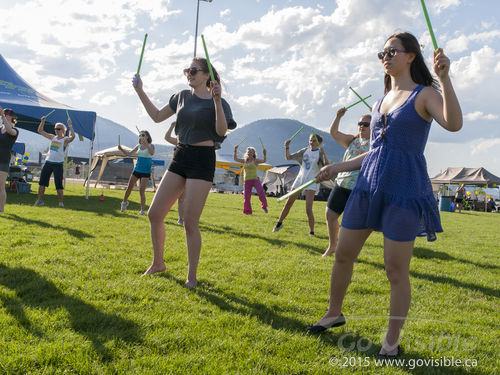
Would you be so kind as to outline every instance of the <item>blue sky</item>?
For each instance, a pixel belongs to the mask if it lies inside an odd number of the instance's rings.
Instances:
[[[224,95],[231,105],[239,127],[262,118],[292,118],[327,131],[338,108],[356,101],[347,87],[351,86],[364,95],[372,95],[370,103],[382,95],[382,71],[376,55],[389,35],[396,31],[411,31],[423,45],[424,56],[430,62],[433,50],[419,0],[340,0],[334,1],[278,0],[215,0],[200,3],[199,34],[205,34],[211,59],[224,81]],[[170,121],[156,125],[147,117],[129,82],[137,67],[142,41],[146,31],[149,35],[141,71],[146,91],[158,106],[166,104],[173,93],[188,86],[181,70],[189,64],[193,54],[197,0],[87,0],[0,0],[0,11],[8,20],[0,30],[0,52],[21,76],[49,97],[77,108],[92,110],[133,130],[137,126],[150,130],[156,143],[164,143],[163,137]],[[483,167],[500,176],[500,111],[498,89],[500,85],[500,0],[427,0],[427,6],[438,41],[452,61],[451,75],[464,112],[464,129],[457,133],[445,132],[434,122],[426,152],[430,176],[449,166]],[[354,133],[357,120],[367,109],[359,105],[349,110],[341,124],[341,130]],[[198,57],[204,54],[198,38]]]

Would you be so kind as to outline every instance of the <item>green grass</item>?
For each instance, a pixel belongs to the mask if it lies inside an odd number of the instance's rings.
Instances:
[[[177,212],[173,211],[166,218],[167,239],[165,256],[168,272],[140,279],[152,258],[148,219],[139,215],[138,192],[133,192],[129,211],[119,212],[123,191],[104,190],[105,200],[99,201],[100,190],[91,190],[91,199],[85,200],[82,185],[67,185],[64,209],[59,209],[53,188],[47,189],[46,207],[34,207],[35,195],[9,193],[5,212],[0,219],[0,373],[156,374],[163,373],[194,374],[358,374],[498,374],[499,315],[498,311],[499,281],[500,214],[471,212],[441,213],[444,231],[433,244],[418,238],[411,266],[412,304],[402,337],[403,359],[422,365],[411,370],[408,366],[376,366],[375,362],[387,323],[389,299],[389,285],[384,272],[381,234],[373,233],[362,250],[343,308],[348,321],[346,325],[317,336],[306,335],[303,328],[319,319],[327,309],[330,274],[333,260],[320,257],[328,244],[324,215],[325,202],[315,202],[316,237],[308,237],[304,201],[297,201],[280,232],[270,233],[283,205],[269,198],[270,212],[266,215],[260,210],[257,197],[253,197],[254,216],[242,215],[242,195],[210,194],[201,219],[203,246],[198,275],[200,284],[194,291],[182,287],[187,270],[184,230],[176,224]],[[475,367],[443,366],[424,366],[422,362],[444,358],[478,361]],[[348,350],[351,344],[359,349]]]

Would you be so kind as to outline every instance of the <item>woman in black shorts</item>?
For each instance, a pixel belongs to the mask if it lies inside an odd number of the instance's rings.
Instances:
[[[228,128],[232,129],[236,127],[229,104],[221,97],[222,91],[218,74],[213,67],[215,82],[211,82],[207,61],[202,58],[194,58],[189,68],[184,69],[184,73],[187,78],[191,90],[183,90],[173,95],[165,106],[159,109],[154,105],[144,91],[142,81],[139,75],[134,76],[133,85],[144,107],[153,121],[159,123],[176,114],[177,118],[175,129],[179,142],[175,149],[173,159],[158,188],[148,212],[154,254],[152,265],[145,271],[145,275],[165,271],[164,254],[165,231],[164,218],[183,191],[185,195],[184,204],[184,221],[188,258],[188,273],[184,286],[191,288],[197,286],[197,269],[201,248],[201,236],[198,223],[213,180],[215,169],[215,142],[222,142]]]
[[[5,186],[8,175],[12,148],[18,136],[19,131],[14,128],[16,121],[16,117],[13,111],[7,108],[3,110],[0,105],[0,111],[1,121],[3,125],[0,129],[0,214],[4,212],[4,208],[6,200],[6,195]]]
[[[335,184],[330,193],[325,213],[329,238],[329,246],[322,256],[325,257],[334,253],[337,242],[337,238],[339,230],[338,218],[343,212],[350,194],[355,184],[359,171],[343,172],[339,173],[335,181]],[[346,108],[340,108],[337,112],[336,117],[330,127],[330,134],[338,143],[346,148],[343,161],[349,160],[368,151],[370,146],[369,142],[370,138],[370,128],[371,114],[366,114],[361,117],[358,123],[358,133],[355,135],[343,133],[339,131],[339,127],[340,121],[346,112]]]

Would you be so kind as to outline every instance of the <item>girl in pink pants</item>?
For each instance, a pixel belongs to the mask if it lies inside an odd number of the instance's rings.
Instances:
[[[244,207],[243,214],[252,214],[251,199],[252,188],[255,187],[260,200],[262,209],[266,213],[268,212],[267,207],[267,202],[265,194],[257,174],[257,165],[266,161],[266,150],[263,148],[263,159],[257,159],[255,147],[247,147],[245,154],[243,159],[237,157],[237,152],[238,146],[235,146],[233,156],[235,161],[243,163],[244,173]]]

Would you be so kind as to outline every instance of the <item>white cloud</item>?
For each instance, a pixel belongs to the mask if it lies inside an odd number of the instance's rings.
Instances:
[[[219,15],[222,18],[228,17],[231,13],[231,11],[228,7],[228,9],[226,9],[220,12]]]
[[[474,112],[465,114],[464,117],[464,119],[472,121],[479,120],[495,120],[499,118],[499,116],[498,115],[490,114],[484,114],[484,113],[480,111],[476,111]]]
[[[106,92],[98,92],[89,100],[90,102],[100,106],[107,106],[117,102],[117,100],[116,96],[108,95],[106,95]]]
[[[491,149],[495,147],[500,148],[500,138],[495,138],[497,139],[491,139],[485,140],[476,144],[476,145],[472,146],[472,150],[470,154],[475,155],[482,153],[487,153],[491,152]]]

